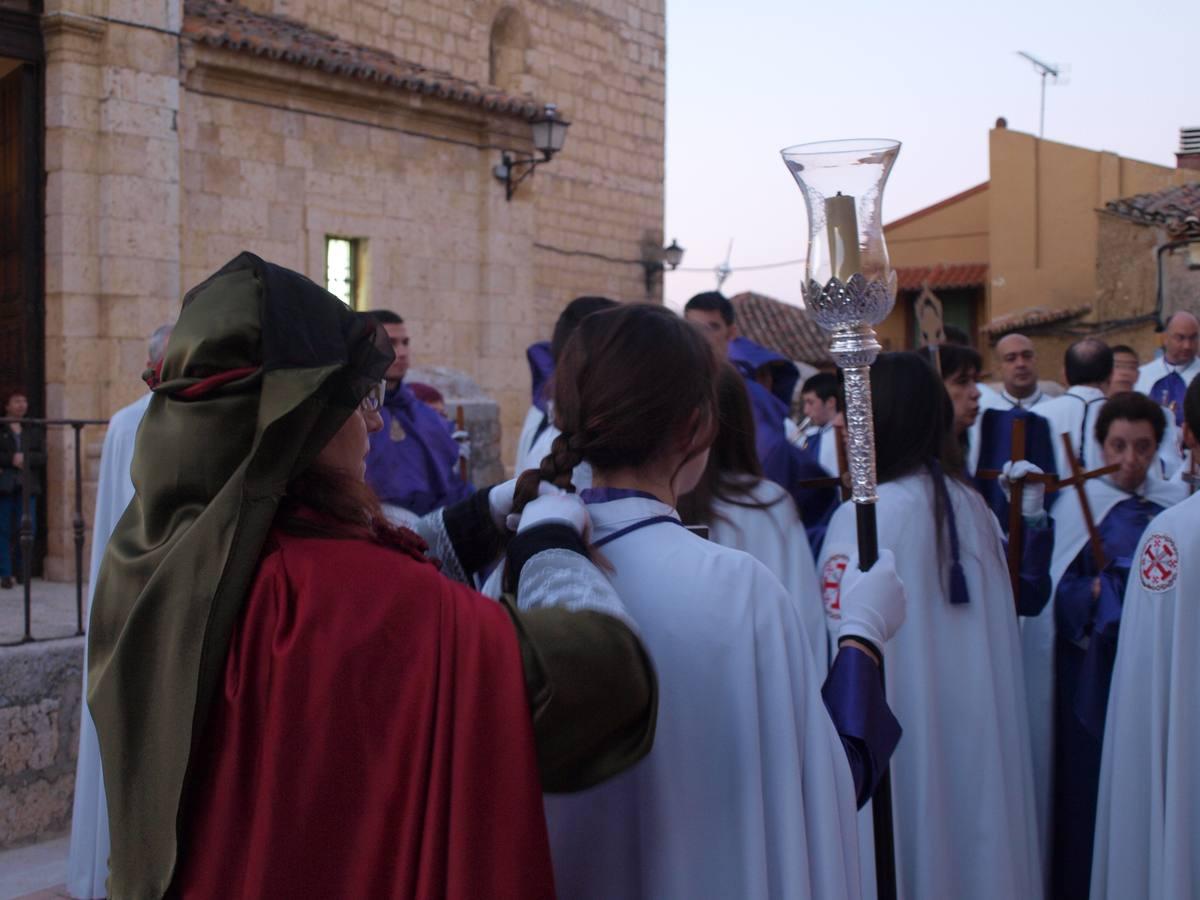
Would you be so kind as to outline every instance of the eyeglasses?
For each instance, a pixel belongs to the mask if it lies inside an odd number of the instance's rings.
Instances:
[[[386,389],[386,381],[382,380],[377,384],[373,385],[368,392],[362,399],[360,403],[360,408],[366,412],[376,412],[382,407]]]

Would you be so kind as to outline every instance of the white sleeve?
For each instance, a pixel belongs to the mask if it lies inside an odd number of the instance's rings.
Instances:
[[[574,551],[556,548],[544,550],[530,558],[521,569],[516,599],[518,608],[523,611],[554,606],[562,607],[575,611],[593,611],[609,615],[621,621],[637,634],[637,628],[611,584],[587,558]]]

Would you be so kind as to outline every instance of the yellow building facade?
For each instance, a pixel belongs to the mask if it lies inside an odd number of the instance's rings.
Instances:
[[[1044,377],[1057,377],[1057,361],[1070,337],[1035,333],[1037,328],[1056,322],[1096,321],[1098,298],[1105,292],[1099,273],[1100,218],[1106,203],[1132,195],[1157,191],[1195,178],[1195,173],[1042,139],[1004,127],[1002,120],[989,134],[989,181],[886,225],[885,231],[892,262],[897,269],[900,289],[896,309],[879,330],[887,344],[897,350],[915,345],[911,302],[926,285],[945,302],[947,322],[962,327],[983,350],[991,338],[1015,327],[1032,327],[1042,357]],[[1147,350],[1156,342],[1149,324],[1119,338]],[[1153,294],[1131,303],[1124,315],[1151,312],[1154,302]]]

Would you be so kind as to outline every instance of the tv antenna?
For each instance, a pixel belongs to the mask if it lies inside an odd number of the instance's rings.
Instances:
[[[729,243],[725,260],[714,268],[717,283],[716,288],[719,293],[725,280],[732,274],[733,270],[730,264],[733,242],[732,238]]]
[[[1052,77],[1055,84],[1066,82],[1064,76],[1069,67],[1058,64],[1050,64],[1042,61],[1025,51],[1017,51],[1018,55],[1033,64],[1041,79],[1041,94],[1039,128],[1039,138],[1044,137],[1045,102],[1047,77]]]

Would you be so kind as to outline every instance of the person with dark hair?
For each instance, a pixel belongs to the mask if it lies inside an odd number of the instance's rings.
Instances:
[[[813,555],[793,500],[784,488],[764,478],[754,445],[754,422],[744,381],[732,366],[722,363],[717,378],[718,416],[719,426],[703,473],[695,488],[680,498],[677,509],[685,523],[707,526],[709,541],[744,551],[759,560],[779,579],[803,616],[819,671],[828,668],[828,649],[824,620],[817,590]]]
[[[85,702],[81,706],[81,716],[66,883],[70,896],[84,900],[105,897],[110,845],[107,809],[101,767],[100,752],[94,723]],[[91,551],[86,610],[90,613],[101,563],[109,538],[135,493],[131,472],[137,430],[153,396],[152,392],[147,391],[140,397],[111,416],[104,436],[100,460],[91,542]],[[166,323],[155,330],[148,341],[146,368],[153,380],[159,376],[172,326]],[[87,697],[88,657],[85,644],[82,696]]]
[[[370,436],[371,449],[367,459],[367,483],[381,500],[385,510],[395,524],[411,525],[420,516],[463,500],[472,493],[472,486],[460,477],[459,465],[462,449],[446,419],[419,399],[404,379],[410,365],[410,339],[403,318],[390,309],[364,313],[383,326],[395,356],[386,374],[387,390],[380,413],[385,427]]]
[[[1125,559],[1129,577],[1120,608],[1120,631],[1107,707],[1099,781],[1091,881],[1091,900],[1122,900],[1133,897],[1191,898],[1200,896],[1200,856],[1196,851],[1196,837],[1200,832],[1200,795],[1196,780],[1196,761],[1200,753],[1200,710],[1196,702],[1196,687],[1200,682],[1200,658],[1195,649],[1200,640],[1200,504],[1199,493],[1160,513],[1146,526],[1134,551]],[[1200,445],[1200,379],[1194,379],[1182,400],[1185,442],[1194,455]]]
[[[1038,799],[1048,807],[1051,896],[1065,898],[1088,897],[1097,790],[1108,693],[1121,617],[1121,606],[1135,550],[1149,521],[1187,495],[1182,484],[1149,477],[1166,424],[1158,405],[1141,393],[1114,394],[1100,409],[1093,427],[1104,465],[1120,465],[1114,474],[1088,481],[1084,487],[1108,563],[1099,571],[1075,487],[1068,490],[1056,506],[1056,546],[1051,569],[1055,592],[1053,605],[1026,626],[1026,666],[1038,791],[1046,794]]]
[[[943,329],[946,343],[940,346],[950,345],[975,349],[974,343],[966,330],[952,324],[944,324]],[[982,382],[977,382],[976,387],[980,392],[980,409],[1005,408],[1005,403],[1000,393],[989,385]]]
[[[551,381],[557,362],[567,342],[584,318],[596,312],[616,307],[619,303],[608,298],[599,296],[580,296],[568,303],[557,319],[551,341],[531,345],[527,351],[532,383],[532,402],[524,422],[518,441],[515,471],[518,475],[527,469],[536,468],[547,454],[558,432],[553,420]],[[590,468],[584,463],[574,475],[576,486],[581,489],[591,485]]]
[[[1140,362],[1137,351],[1127,344],[1112,345],[1114,361],[1113,373],[1109,386],[1109,395],[1134,390],[1140,374],[1139,370]]]
[[[644,756],[653,738],[656,701],[654,671],[612,587],[586,556],[587,511],[577,499],[551,489],[523,508],[514,536],[507,531],[515,483],[497,486],[418,521],[422,536],[390,524],[364,480],[369,434],[383,427],[379,414],[392,355],[384,329],[299,274],[243,253],[186,295],[137,438],[132,467],[136,492],[107,545],[96,586],[89,637],[89,705],[99,735],[111,828],[109,897],[328,897],[551,898],[555,895],[541,790],[581,790],[620,772]],[[508,535],[506,589],[535,611],[522,612],[478,594],[461,582],[494,557]]]
[[[1064,394],[1039,406],[1038,413],[1050,423],[1051,435],[1055,457],[1055,471],[1065,476],[1071,472],[1070,457],[1063,446],[1061,434],[1070,435],[1073,456],[1082,467],[1089,470],[1099,467],[1100,449],[1095,440],[1094,426],[1101,407],[1106,399],[1106,393],[1113,369],[1113,352],[1103,341],[1095,338],[1083,338],[1070,345],[1064,355],[1064,375],[1069,388]]]
[[[833,477],[841,475],[838,459],[838,438],[836,426],[840,420],[842,408],[841,386],[837,375],[827,372],[817,372],[806,381],[802,389],[803,411],[810,424],[797,445],[800,452],[800,462],[793,467],[798,479]],[[829,520],[840,501],[840,491],[835,488],[809,488],[792,491],[813,553],[818,555]]]
[[[23,576],[23,559],[20,535],[22,517],[29,515],[31,529],[36,531],[37,499],[41,493],[40,471],[45,465],[46,459],[43,427],[14,421],[0,426],[0,587],[7,589],[14,587],[14,572],[19,581]],[[26,394],[16,390],[6,398],[3,417],[19,420],[27,415],[29,406]]]
[[[718,291],[710,291],[697,294],[688,300],[684,307],[684,318],[701,328],[720,358],[725,358],[728,354],[728,343],[737,338],[739,334],[735,318],[735,311],[731,301]]]
[[[746,380],[756,425],[755,446],[765,477],[789,490],[798,506],[803,507],[810,501],[796,482],[812,474],[801,452],[788,438],[788,424],[793,394],[800,375],[797,365],[776,352],[738,334],[733,304],[719,292],[705,292],[690,299],[684,309],[684,318],[698,327],[709,340],[719,358],[728,359]]]
[[[909,598],[907,620],[887,645],[887,696],[906,732],[891,762],[899,896],[914,898],[1042,897],[1029,736],[1017,619],[1002,535],[991,511],[963,478],[954,407],[935,370],[917,353],[882,353],[871,370],[879,487],[876,509],[879,548],[892,553]],[[830,626],[838,625],[844,599],[840,573],[855,568],[858,556],[855,504],[845,503],[833,515],[818,566]],[[1038,560],[1026,560],[1021,579],[1037,581]],[[1029,589],[1045,599],[1045,587]]]
[[[655,747],[641,764],[610,783],[578,796],[546,798],[556,878],[561,896],[574,898],[853,897],[860,891],[854,799],[867,799],[900,733],[881,696],[877,652],[903,620],[904,596],[889,553],[862,576],[850,569],[837,636],[840,648],[822,695],[802,612],[768,569],[748,554],[700,538],[682,526],[675,504],[699,482],[718,426],[717,359],[700,331],[661,306],[636,303],[587,317],[567,344],[554,376],[554,409],[561,432],[539,470],[523,474],[514,496],[514,511],[538,492],[538,477],[564,488],[581,459],[593,465],[593,488],[583,491],[592,523],[591,538],[655,663],[662,698]],[[853,724],[844,716],[852,707],[859,717]]]
[[[1162,355],[1141,367],[1135,389],[1148,395],[1170,412],[1177,426],[1182,426],[1184,420],[1183,403],[1187,388],[1200,372],[1200,320],[1190,311],[1177,311],[1168,318],[1164,326]]]

